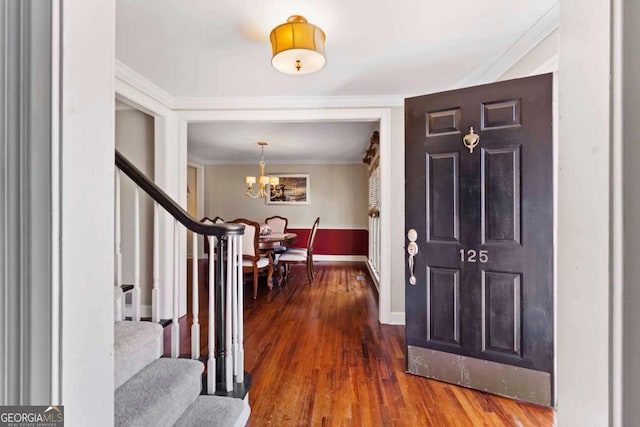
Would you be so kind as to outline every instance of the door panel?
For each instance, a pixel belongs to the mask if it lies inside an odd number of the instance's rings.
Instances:
[[[483,351],[494,351],[511,354],[520,357],[521,353],[520,339],[522,334],[521,323],[521,282],[519,274],[487,271],[482,270],[482,300],[483,314],[482,318],[483,342]]]
[[[456,134],[460,132],[459,126],[461,113],[459,108],[455,108],[450,110],[434,112],[429,112],[427,118],[427,130],[426,135],[429,136],[445,135],[450,134]]]
[[[406,284],[406,327],[409,371],[440,379],[461,378],[460,383],[468,386],[492,375],[464,372],[465,366],[489,366],[497,372],[508,372],[509,381],[527,381],[531,384],[541,384],[549,388],[530,400],[551,405],[551,379],[553,372],[553,223],[551,74],[407,99],[405,105],[406,227],[417,230],[419,251],[414,258],[417,284]],[[480,138],[473,150],[463,145],[463,138],[472,128]],[[446,368],[462,370],[459,374],[441,371]],[[447,353],[458,362],[447,363]]]
[[[520,146],[514,146],[495,149],[482,148],[481,177],[481,209],[482,243],[520,243],[521,226],[520,221],[520,202],[521,198],[520,189],[521,174],[520,165]]]
[[[427,212],[429,225],[427,239],[431,241],[458,242],[459,229],[458,196],[459,188],[458,165],[458,153],[448,153],[427,155],[427,169],[426,174],[429,178],[428,200]]]
[[[513,99],[513,100],[497,102],[483,103],[482,105],[481,130],[488,130],[521,125],[520,118],[520,99]]]
[[[428,277],[427,290],[430,302],[429,309],[431,306],[442,307],[437,310],[429,310],[428,315],[428,328],[430,340],[450,344],[459,345],[460,324],[459,323],[459,292],[460,284],[459,279],[460,275],[457,269],[438,268],[428,267],[427,279]]]

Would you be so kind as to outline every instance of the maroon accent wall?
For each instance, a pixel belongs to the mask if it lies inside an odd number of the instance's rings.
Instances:
[[[314,254],[321,255],[359,255],[368,256],[368,230],[364,229],[318,229],[314,249]],[[288,228],[288,232],[296,233],[298,237],[294,247],[306,247],[310,229]]]

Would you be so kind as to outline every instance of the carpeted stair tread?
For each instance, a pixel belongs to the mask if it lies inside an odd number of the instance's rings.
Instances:
[[[240,399],[210,395],[203,395],[198,397],[194,403],[188,408],[175,425],[177,427],[202,427],[206,426],[229,427],[244,426],[248,420],[250,413],[250,409],[246,402]]]
[[[163,358],[155,361],[146,367],[115,391],[115,426],[172,426],[186,409],[198,398],[201,390],[201,377],[204,367],[201,362],[188,359],[181,359]]]
[[[122,385],[132,377],[139,371],[162,355],[162,340],[163,328],[156,323],[150,322],[119,321],[114,324],[115,334],[114,357],[115,370],[115,387],[116,389]]]

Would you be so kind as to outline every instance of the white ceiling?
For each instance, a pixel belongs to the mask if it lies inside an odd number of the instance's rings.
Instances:
[[[457,88],[474,81],[470,77],[493,66],[505,52],[522,42],[523,36],[546,16],[559,0],[461,0],[453,1],[393,0],[117,0],[116,59],[178,100],[195,98],[222,99],[241,97],[305,97],[391,95],[405,97]],[[313,159],[323,161],[360,158],[371,132],[370,123],[359,127],[354,124],[275,124],[237,123],[189,125],[189,156],[208,161],[241,160],[256,155],[256,140],[272,140],[268,151],[282,159]],[[301,14],[326,32],[327,67],[314,74],[297,76],[282,74],[271,67],[269,34],[272,28],[284,22],[291,14]],[[339,138],[337,129],[350,135]],[[306,150],[295,153],[296,147]]]
[[[260,157],[260,149],[256,141],[266,141],[270,144],[265,148],[265,161],[269,164],[334,163],[361,163],[373,132],[378,129],[378,122],[342,122],[284,123],[248,122],[217,122],[192,124],[188,125],[188,152],[190,160],[206,164],[218,163],[237,164],[257,164]]]

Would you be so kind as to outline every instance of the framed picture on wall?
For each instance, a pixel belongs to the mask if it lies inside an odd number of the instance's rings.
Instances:
[[[293,174],[275,173],[268,176],[279,177],[279,184],[274,186],[269,185],[269,196],[266,200],[267,204],[307,205],[310,204],[310,174]]]

